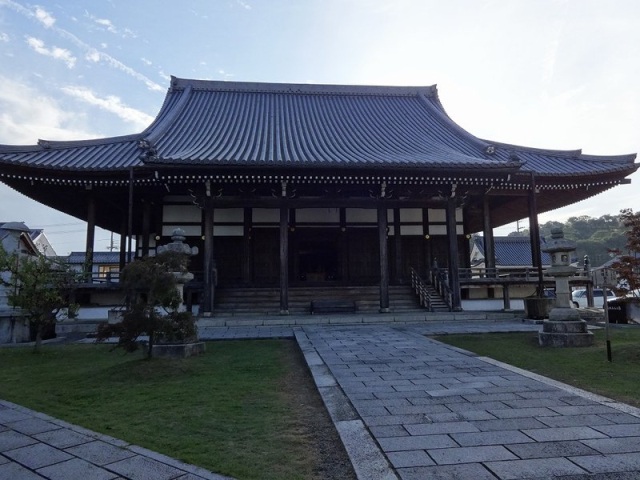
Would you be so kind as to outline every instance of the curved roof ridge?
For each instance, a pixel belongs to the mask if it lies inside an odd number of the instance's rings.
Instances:
[[[435,84],[434,86],[434,95],[427,97],[419,95],[420,100],[424,102],[429,107],[433,108],[433,110],[445,124],[455,132],[476,144],[481,149],[481,153],[486,154],[487,160],[491,160],[500,161],[501,159],[492,155],[492,152],[488,148],[497,144],[494,142],[488,141],[475,136],[457,123],[449,116],[441,102]]]
[[[582,155],[582,149],[566,149],[568,150],[554,149],[542,148],[525,146],[495,141],[487,140],[484,141],[490,142],[492,145],[516,152],[519,151],[549,155],[553,155],[574,158]]]
[[[164,102],[157,116],[152,122],[140,135],[152,144],[156,141],[170,128],[174,121],[187,105],[192,89],[192,85],[187,85],[182,94],[176,103],[169,105],[169,98],[174,89],[170,89]]]
[[[559,149],[540,148],[497,142],[492,142],[493,145],[509,150],[517,155],[518,152],[538,154],[560,157],[571,158],[578,158],[585,161],[621,163],[633,163],[637,157],[636,153],[612,155],[604,155],[584,154],[582,149],[563,150]]]
[[[113,143],[122,143],[130,141],[134,141],[140,139],[142,134],[141,133],[132,134],[92,139],[78,140],[61,140],[63,141],[39,139],[36,145],[12,145],[0,144],[0,152],[7,153],[16,153],[36,151],[47,150],[53,150],[77,147],[96,146]]]
[[[607,161],[619,163],[626,163],[633,164],[637,156],[636,152],[631,154],[605,155],[600,155],[582,154],[580,158],[587,161],[594,161],[607,162]]]
[[[362,85],[291,83],[249,82],[187,79],[171,76],[171,90],[182,89],[190,87],[196,90],[226,91],[245,92],[311,94],[319,95],[324,94],[365,95],[410,96],[415,95],[437,96],[437,90],[436,85],[426,86],[396,86]]]

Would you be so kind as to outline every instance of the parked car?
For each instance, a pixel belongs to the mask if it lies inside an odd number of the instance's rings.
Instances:
[[[579,289],[572,292],[572,303],[575,308],[587,308],[587,289]],[[603,289],[593,289],[594,308],[603,308],[604,300],[603,293]],[[616,297],[615,293],[607,288],[607,301],[612,300]]]

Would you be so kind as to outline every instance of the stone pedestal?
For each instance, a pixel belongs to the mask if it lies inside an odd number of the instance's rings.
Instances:
[[[538,338],[540,346],[561,347],[584,347],[593,345],[594,339],[593,334],[587,330],[587,323],[583,320],[553,320],[549,319],[542,322],[542,331],[539,332]]]

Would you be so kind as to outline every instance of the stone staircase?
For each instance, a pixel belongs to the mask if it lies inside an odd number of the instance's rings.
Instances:
[[[445,300],[441,297],[434,287],[430,285],[426,285],[425,287],[429,296],[430,300],[431,307],[431,311],[436,312],[449,312],[450,310],[448,305]]]
[[[290,287],[288,297],[289,313],[293,315],[311,314],[311,302],[315,300],[349,300],[354,301],[357,313],[377,313],[379,309],[379,286],[316,286],[312,287]],[[237,288],[218,288],[216,292],[214,315],[220,316],[278,315],[280,311],[280,290],[276,288],[239,287]],[[390,311],[396,313],[424,312],[410,286],[389,286]]]

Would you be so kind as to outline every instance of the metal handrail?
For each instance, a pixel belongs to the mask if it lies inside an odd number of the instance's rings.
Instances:
[[[428,288],[426,283],[418,273],[412,266],[410,270],[411,274],[411,284],[414,291],[419,299],[419,304],[428,310],[433,312],[433,308],[431,304],[431,299]]]
[[[443,299],[451,311],[453,303],[453,293],[450,287],[448,279],[448,270],[443,268],[433,268],[431,271],[431,276],[432,282],[437,292]]]

